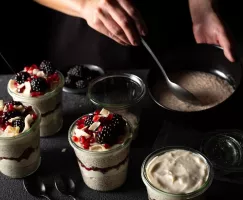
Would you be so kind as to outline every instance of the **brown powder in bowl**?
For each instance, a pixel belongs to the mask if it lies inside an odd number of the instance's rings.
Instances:
[[[188,112],[204,110],[215,106],[221,103],[226,100],[230,96],[231,96],[234,91],[233,87],[226,81],[215,75],[203,72],[191,71],[185,71],[178,73],[174,73],[168,74],[172,81],[180,85],[188,90],[196,96],[202,103],[202,105],[194,105],[181,101],[171,93],[165,81],[160,81],[154,86],[153,91],[158,102],[162,105],[173,110]]]

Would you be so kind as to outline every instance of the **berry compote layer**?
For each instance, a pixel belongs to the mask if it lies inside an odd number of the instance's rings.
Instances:
[[[40,128],[41,126],[40,136],[49,136],[54,134],[59,131],[62,126],[62,108],[61,104],[62,98],[62,88],[64,84],[64,79],[62,74],[55,69],[50,61],[43,60],[39,66],[34,64],[30,66],[24,67],[23,71],[16,74],[14,78],[9,80],[8,87],[8,91],[15,101],[19,101],[25,103],[33,105],[39,109],[41,113],[42,117],[41,123]]]
[[[105,109],[102,109],[86,115],[77,120],[74,125],[70,128],[69,141],[75,151],[83,179],[87,186],[94,190],[105,191],[113,190],[121,186],[126,180],[130,146],[132,135],[129,124],[127,122],[121,115],[113,113]]]
[[[12,178],[21,178],[26,176],[36,171],[39,166],[40,162],[40,130],[39,126],[40,122],[40,114],[38,110],[30,106],[25,106],[20,102],[14,101],[4,102],[0,99],[0,172]]]

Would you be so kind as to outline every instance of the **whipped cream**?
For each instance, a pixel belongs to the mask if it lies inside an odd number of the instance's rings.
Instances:
[[[151,184],[155,187],[162,191],[167,192],[173,194],[184,194],[193,192],[201,188],[208,178],[209,174],[209,169],[208,165],[206,161],[203,157],[198,154],[185,150],[172,150],[161,155],[154,157],[146,167],[146,174]]]
[[[34,121],[36,120],[37,116],[36,114],[31,107],[24,106],[22,103],[14,101],[8,102],[4,104],[2,100],[0,100],[0,137],[13,137],[18,135],[30,129]]]

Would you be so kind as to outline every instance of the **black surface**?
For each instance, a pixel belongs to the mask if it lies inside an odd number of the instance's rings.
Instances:
[[[65,93],[63,97],[64,115],[64,125],[60,133],[55,136],[48,138],[41,138],[41,147],[42,163],[40,168],[36,174],[43,178],[48,187],[48,190],[55,199],[70,199],[59,195],[55,189],[53,184],[54,176],[58,174],[64,174],[69,175],[76,180],[79,199],[86,200],[143,200],[147,199],[146,189],[140,177],[140,170],[142,162],[147,155],[155,148],[171,145],[186,145],[194,148],[198,148],[203,134],[205,130],[226,127],[226,124],[222,124],[217,127],[210,127],[202,121],[197,124],[186,124],[175,119],[174,122],[165,121],[166,115],[159,109],[154,104],[146,95],[143,101],[143,110],[141,120],[141,124],[138,138],[132,143],[131,158],[127,182],[119,189],[115,191],[106,193],[94,191],[86,187],[82,180],[75,157],[74,153],[67,140],[67,132],[70,125],[76,118],[85,113],[93,111],[94,108],[85,96],[70,94]],[[236,200],[241,199],[243,193],[241,184],[235,184],[228,182],[215,180],[212,185],[206,193],[207,200],[228,199],[232,199]],[[29,195],[24,189],[22,185],[22,180],[10,179],[0,174],[0,199],[7,200],[34,200],[35,198]],[[242,101],[240,99],[232,104],[232,113],[226,113],[220,117],[225,117],[228,122],[228,127],[232,127],[237,128],[241,126],[241,122],[242,116],[240,110]],[[11,76],[0,76],[0,99],[10,99],[5,89],[8,80]],[[138,75],[143,79],[146,77],[147,71],[136,71],[133,73]],[[61,151],[65,148],[66,152]],[[158,132],[159,136],[157,137]]]

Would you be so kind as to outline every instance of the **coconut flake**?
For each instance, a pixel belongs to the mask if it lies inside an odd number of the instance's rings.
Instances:
[[[14,121],[21,118],[22,117],[17,116],[19,117],[15,117],[8,120],[8,122],[12,123]]]
[[[33,72],[34,75],[38,75],[36,74],[41,70],[37,69],[34,69]]]
[[[108,117],[110,113],[109,111],[103,108],[100,112],[101,113],[98,113],[104,117]]]
[[[91,137],[90,136],[90,135],[81,129],[76,129],[75,132],[76,136],[79,137],[83,136],[87,138]]]
[[[3,100],[0,100],[0,111],[3,111],[4,107],[4,103]]]
[[[45,78],[45,73],[43,71],[39,71],[36,75],[39,77],[41,77]]]
[[[89,130],[94,131],[100,126],[101,122],[97,121],[99,122],[95,122],[90,125]]]
[[[25,118],[25,126],[22,132],[29,130],[30,128],[31,123],[34,121],[31,115],[29,113]]]
[[[30,82],[26,82],[24,83],[25,85],[25,89],[23,93],[28,96],[30,96],[31,89],[31,85]]]

